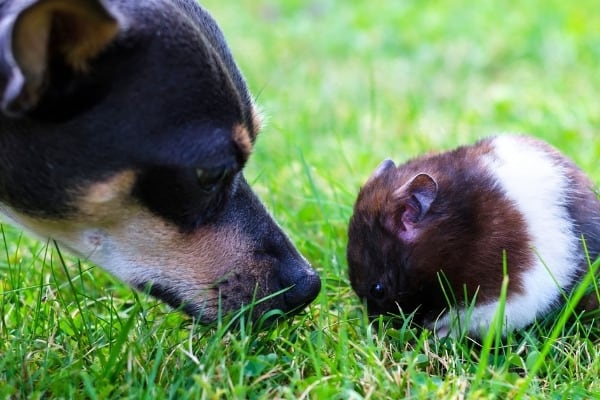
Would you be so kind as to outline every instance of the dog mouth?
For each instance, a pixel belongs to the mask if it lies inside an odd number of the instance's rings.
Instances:
[[[154,297],[166,303],[175,310],[181,311],[205,324],[214,323],[219,317],[240,312],[247,315],[250,319],[255,321],[267,316],[263,322],[271,323],[280,317],[289,317],[297,314],[307,307],[319,294],[321,287],[321,280],[310,266],[290,274],[281,274],[268,285],[264,282],[258,282],[252,277],[245,277],[238,271],[203,289],[191,290],[186,282],[167,285],[151,281],[140,283],[135,285],[138,290]],[[292,283],[289,279],[296,279]]]

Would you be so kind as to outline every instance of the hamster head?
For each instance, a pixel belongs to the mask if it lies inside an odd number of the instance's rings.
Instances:
[[[409,314],[415,312],[415,319],[419,320],[421,305],[427,310],[428,294],[423,292],[433,285],[437,285],[437,273],[430,267],[438,265],[436,252],[428,252],[428,246],[421,238],[426,237],[434,240],[437,216],[432,211],[432,207],[436,202],[438,195],[438,184],[432,176],[424,172],[407,174],[397,168],[391,160],[384,160],[362,188],[359,193],[349,225],[347,255],[350,280],[353,288],[360,298],[365,301],[370,315],[405,312]],[[429,297],[432,301],[440,300]]]

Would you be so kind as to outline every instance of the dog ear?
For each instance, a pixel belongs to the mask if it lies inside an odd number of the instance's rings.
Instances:
[[[407,241],[415,240],[417,232],[417,226],[429,212],[431,205],[437,196],[438,190],[438,185],[434,178],[425,173],[419,173],[393,192],[392,196],[393,208],[391,219],[391,228],[400,239]]]
[[[85,71],[88,62],[102,51],[117,35],[120,25],[116,14],[110,10],[103,0],[31,0],[18,3],[17,9],[8,7],[0,22],[0,60],[5,70],[6,85],[3,92],[0,107],[6,115],[19,116],[34,108],[43,93],[49,77],[49,63],[52,58],[57,57],[66,65],[76,71]]]

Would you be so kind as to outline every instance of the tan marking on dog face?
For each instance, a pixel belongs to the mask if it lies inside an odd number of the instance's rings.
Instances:
[[[241,150],[245,157],[243,158],[248,159],[253,147],[252,140],[250,134],[248,130],[245,126],[241,124],[236,124],[233,129],[233,139],[237,145],[240,150]]]
[[[255,293],[258,299],[273,291],[269,284],[271,262],[258,261],[253,252],[253,245],[235,225],[205,225],[191,232],[183,232],[176,226],[155,215],[140,205],[130,194],[135,178],[134,171],[124,171],[104,181],[88,186],[76,202],[80,213],[66,220],[45,220],[33,218],[10,210],[6,213],[16,223],[44,238],[52,237],[73,253],[102,267],[119,278],[135,287],[142,288],[151,283],[157,285],[169,294],[165,300],[171,303],[184,302],[199,312],[200,317],[207,321],[212,320],[218,315],[219,303],[224,311],[238,309],[241,304],[250,304]]]
[[[115,214],[117,218],[120,214],[120,209],[129,197],[136,180],[136,175],[134,171],[128,170],[116,174],[104,181],[91,184],[86,188],[76,201],[75,207],[80,213],[89,218],[96,220],[107,220],[109,216]]]

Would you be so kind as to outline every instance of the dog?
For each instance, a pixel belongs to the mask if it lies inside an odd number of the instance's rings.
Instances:
[[[252,317],[256,318],[275,308],[290,314],[304,308],[319,294],[321,283],[317,274],[265,209],[244,178],[242,171],[255,144],[261,120],[243,77],[233,59],[220,29],[209,13],[193,0],[9,0],[0,3],[0,213],[9,221],[43,238],[52,238],[64,248],[100,266],[133,287],[150,294],[206,323],[254,302]]]

